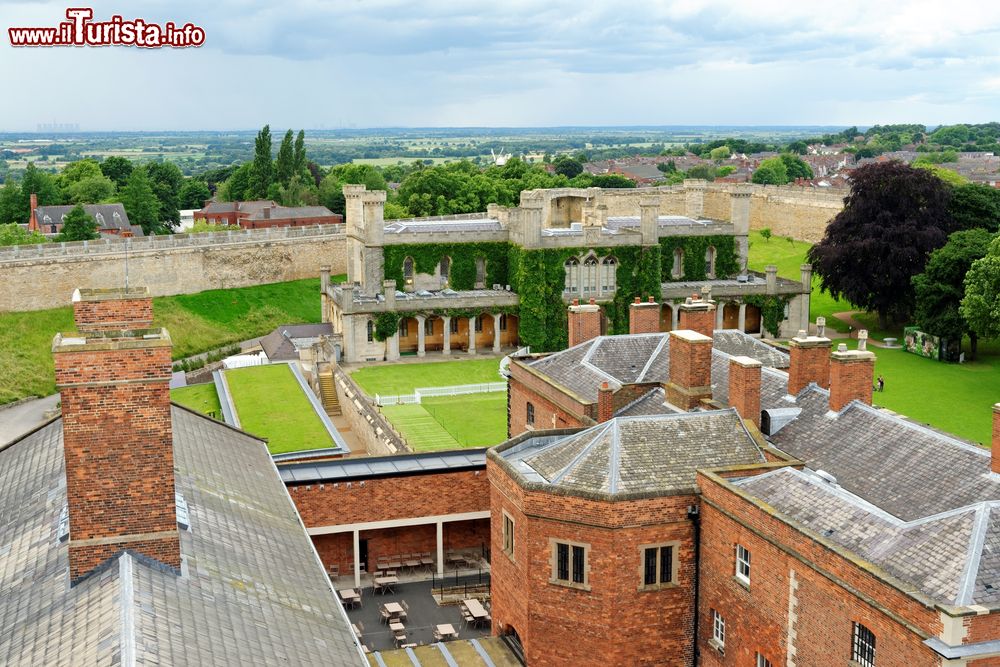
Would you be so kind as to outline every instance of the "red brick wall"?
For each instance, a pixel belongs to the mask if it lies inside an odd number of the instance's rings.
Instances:
[[[597,420],[600,423],[606,422],[612,418],[614,413],[614,395],[607,382],[604,382],[598,391]]]
[[[148,297],[131,299],[110,300],[77,301],[73,303],[74,319],[77,330],[83,332],[87,331],[144,328],[149,328],[153,322],[152,300]]]
[[[241,227],[249,229],[254,229],[280,227],[291,227],[336,224],[343,224],[343,216],[339,214],[334,214],[327,216],[320,216],[301,218],[259,219],[251,220],[241,217],[238,222]]]
[[[660,305],[652,301],[652,297],[648,302],[642,303],[637,296],[635,302],[630,305],[629,316],[629,333],[635,334],[644,333],[657,333],[661,330],[659,321]]]
[[[872,401],[874,366],[875,356],[869,352],[864,358],[840,358],[836,352],[830,364],[830,410],[838,411],[853,400],[859,400],[869,405]]]
[[[59,350],[54,354],[56,383],[61,392],[64,448],[71,538],[71,578],[76,579],[124,545],[82,546],[73,542],[166,532],[173,533],[156,540],[147,540],[126,545],[178,568],[181,559],[177,543],[171,419],[168,385],[171,368],[171,347],[155,347],[79,351]]]
[[[508,426],[511,437],[518,435],[530,429],[539,430],[558,428],[571,428],[589,424],[596,418],[596,405],[592,403],[585,403],[563,392],[530,371],[515,360],[510,366],[511,375],[508,381],[509,403]],[[528,425],[526,419],[528,402],[534,406],[534,425]]]
[[[815,382],[819,386],[823,388],[830,388],[830,342],[820,345],[801,345],[793,338],[789,343],[790,353],[790,365],[788,371],[788,394],[795,396],[811,382]]]
[[[688,506],[697,502],[691,495],[612,503],[524,491],[489,459],[486,465],[491,479],[492,611],[496,635],[514,628],[522,640],[529,665],[605,664],[610,665],[690,665],[692,657],[693,589],[694,568],[692,526],[686,515]],[[551,538],[589,544],[589,592],[550,583]],[[678,585],[653,591],[642,590],[640,545],[678,541]],[[513,560],[502,551],[503,511],[514,519],[515,548]]]
[[[860,622],[875,633],[879,667],[929,667],[941,664],[935,653],[922,644],[923,637],[906,627],[905,622],[933,637],[942,631],[938,613],[883,582],[840,555],[808,537],[705,476],[697,476],[702,493],[699,644],[702,665],[752,665],[758,650],[774,665],[786,665],[791,573],[796,583],[793,599],[795,665],[849,664],[853,621]],[[734,578],[736,544],[741,544],[751,551],[751,572],[749,589]],[[726,637],[724,657],[708,643],[712,635],[711,610],[716,609],[726,619]],[[869,603],[850,590],[858,590],[877,604]],[[898,618],[885,614],[876,604],[892,611]]]
[[[348,482],[288,486],[289,492],[307,528],[439,515],[484,511],[488,510],[489,494],[486,475],[482,470],[394,477]]]
[[[685,304],[681,304],[677,307],[680,309],[679,314],[678,328],[682,330],[692,330],[709,337],[713,336],[716,314],[714,306],[708,309],[703,307],[689,308]]]
[[[568,317],[568,345],[571,347],[587,341],[601,335],[601,328],[602,314],[599,306],[588,305],[582,306],[574,305],[569,308]]]
[[[759,427],[760,423],[761,363],[756,361],[748,359],[744,362],[738,361],[734,358],[729,363],[729,379],[728,398],[730,406],[736,408],[740,416],[746,421],[750,421]],[[747,362],[752,362],[747,365],[743,365]]]

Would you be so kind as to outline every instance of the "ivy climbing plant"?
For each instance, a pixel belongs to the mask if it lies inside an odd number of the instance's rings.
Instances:
[[[464,242],[462,243],[435,243],[390,245],[384,246],[384,278],[395,280],[398,287],[402,290],[403,282],[403,262],[408,257],[413,259],[415,273],[434,274],[442,258],[449,257],[451,261],[449,275],[449,285],[454,290],[471,290],[475,288],[476,280],[476,262],[480,259],[484,260],[486,272],[484,283],[488,287],[494,284],[509,284],[507,262],[509,242]]]
[[[790,298],[789,296],[775,295],[745,295],[742,301],[748,305],[756,306],[761,312],[762,327],[774,337],[779,336],[781,322],[785,319],[785,310]]]
[[[660,277],[663,282],[670,282],[679,280],[692,281],[706,280],[706,252],[711,245],[716,248],[715,269],[715,276],[722,278],[735,275],[740,269],[734,237],[726,235],[712,235],[710,236],[676,236],[664,237],[660,239],[662,266]],[[672,274],[674,253],[677,248],[683,249],[683,276],[675,279]]]

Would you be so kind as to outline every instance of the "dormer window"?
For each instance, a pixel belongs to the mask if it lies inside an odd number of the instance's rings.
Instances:
[[[99,228],[105,228],[105,219],[102,213],[99,212],[95,214],[95,219]]]

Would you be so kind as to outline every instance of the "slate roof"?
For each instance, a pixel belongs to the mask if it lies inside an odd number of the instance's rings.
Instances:
[[[424,220],[420,219],[408,220],[399,220],[391,222],[385,225],[384,232],[388,234],[403,234],[464,231],[473,232],[503,231],[503,227],[497,219],[491,218],[480,218],[478,219],[452,219]]]
[[[74,587],[69,588],[67,545],[59,540],[59,517],[66,502],[61,419],[56,419],[0,451],[0,665],[66,665],[89,664],[181,665],[364,664],[348,623],[290,499],[263,444],[255,438],[175,405],[172,411],[177,490],[188,504],[191,528],[181,531],[182,573],[179,577],[147,558],[125,551]]]
[[[84,211],[97,222],[99,229],[115,229],[121,231],[132,231],[135,236],[143,236],[142,227],[130,225],[128,216],[122,204],[118,203],[109,204],[83,204]],[[63,205],[61,206],[40,206],[36,208],[36,219],[43,232],[48,233],[50,224],[58,224],[61,231],[62,219],[75,207],[71,205]]]
[[[200,212],[205,214],[214,213],[229,213],[234,212],[236,204],[239,204],[239,212],[247,212],[252,214],[263,209],[276,206],[276,202],[269,200],[248,200],[236,202],[210,202],[208,206],[204,207]]]
[[[280,326],[267,335],[260,339],[261,346],[270,361],[277,361],[298,360],[299,356],[296,345],[296,341],[307,346],[314,340],[321,336],[333,334],[332,323],[286,325]]]
[[[695,492],[695,472],[699,468],[764,462],[763,454],[734,410],[627,418],[619,417],[571,435],[548,442],[526,441],[496,448],[493,452],[525,483],[574,495],[604,499],[648,497]]]
[[[276,220],[297,218],[299,219],[315,217],[329,217],[335,214],[324,206],[309,206],[293,207],[276,206],[272,207],[262,207],[258,210],[254,210],[246,219],[256,221],[268,219]],[[264,212],[265,208],[269,208],[269,212],[266,216]]]

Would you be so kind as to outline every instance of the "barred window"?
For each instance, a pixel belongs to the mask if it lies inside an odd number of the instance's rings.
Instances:
[[[853,627],[852,652],[852,659],[862,667],[874,667],[875,663],[876,639],[875,635],[866,627],[860,623],[854,622]]]
[[[709,246],[706,251],[705,260],[705,269],[706,277],[711,279],[715,277],[716,251],[715,246]]]
[[[374,323],[372,320],[368,320],[367,325],[367,342],[374,342]]]
[[[550,582],[578,588],[588,588],[588,570],[587,561],[589,549],[589,545],[549,540],[553,550],[552,557],[552,577]]]
[[[569,292],[577,292],[579,288],[579,262],[575,257],[571,257],[564,263],[565,277],[565,290]]]

